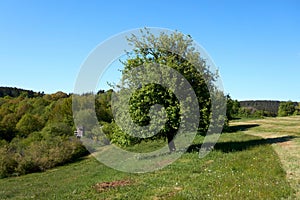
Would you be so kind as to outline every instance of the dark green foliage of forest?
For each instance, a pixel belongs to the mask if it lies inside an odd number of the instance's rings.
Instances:
[[[239,118],[252,118],[273,117],[277,117],[277,116],[281,117],[300,114],[300,107],[298,103],[297,102],[287,101],[277,101],[261,100],[243,101],[233,100],[228,94],[227,99],[227,117],[230,121],[230,119]]]
[[[258,110],[262,110],[268,112],[272,115],[276,116],[277,115],[280,102],[281,101],[273,101],[261,100],[258,100],[254,101],[240,101],[240,103],[241,107],[245,107],[252,108]]]
[[[13,87],[0,87],[0,97],[10,96],[11,97],[17,97],[21,95],[25,97],[40,97],[44,95],[44,92],[35,92],[31,90],[29,90],[21,89]]]
[[[74,136],[74,132],[76,128],[74,125],[72,110],[72,96],[62,92],[58,92],[53,94],[45,94],[32,92],[25,90],[13,88],[6,88],[2,87],[1,92],[5,91],[6,96],[0,98],[0,177],[14,176],[34,172],[43,171],[47,169],[73,161],[89,153],[82,144],[79,139]],[[109,95],[103,91],[96,94],[96,112],[99,117],[99,121],[110,123],[112,118],[108,108],[110,99]]]
[[[296,115],[300,114],[300,107],[298,103],[290,101],[286,101],[288,102],[281,102],[278,109],[278,116],[282,117],[287,116]]]

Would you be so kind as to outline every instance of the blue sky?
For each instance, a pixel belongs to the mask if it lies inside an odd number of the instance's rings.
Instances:
[[[51,93],[61,90],[68,93],[73,91],[75,82],[81,65],[93,49],[100,43],[111,36],[130,29],[144,27],[161,27],[176,30],[186,34],[190,34],[198,43],[204,47],[219,69],[225,90],[235,99],[244,100],[258,99],[279,100],[291,100],[300,101],[300,1],[281,0],[263,1],[230,0],[184,1],[161,1],[157,0],[147,1],[66,1],[26,1],[2,0],[0,4],[0,64],[1,74],[0,85],[18,87]]]

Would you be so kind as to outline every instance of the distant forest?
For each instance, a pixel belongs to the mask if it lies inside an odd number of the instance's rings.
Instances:
[[[11,97],[19,97],[17,96],[24,95],[22,96],[30,98],[35,97],[42,97],[44,94],[44,92],[35,92],[31,90],[27,90],[14,87],[0,87],[0,97],[10,96]]]
[[[262,100],[253,100],[249,101],[239,101],[241,107],[250,108],[252,108],[256,110],[266,111],[270,113],[274,116],[276,116],[278,112],[279,106],[281,102],[282,101],[278,101]],[[293,102],[296,107],[298,104],[297,102]]]

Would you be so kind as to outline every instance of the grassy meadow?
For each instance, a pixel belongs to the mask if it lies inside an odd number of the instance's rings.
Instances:
[[[246,124],[249,126],[257,126],[255,127],[244,131],[244,133],[253,135],[261,137],[266,139],[273,140],[278,140],[278,142],[272,144],[273,149],[275,150],[279,157],[282,164],[283,168],[286,172],[287,179],[296,192],[297,199],[300,199],[300,144],[300,116],[292,116],[290,117],[281,117],[264,119],[260,119],[242,122],[242,121],[233,122],[232,124],[238,126],[242,126]]]
[[[202,137],[197,135],[191,148],[180,158],[169,166],[155,172],[140,174],[133,174],[116,171],[100,163],[93,157],[89,156],[70,164],[52,169],[45,172],[29,174],[23,176],[0,179],[0,199],[154,199],[274,199],[295,199],[299,196],[300,172],[299,162],[300,130],[299,116],[280,118],[270,118],[246,121],[235,121],[231,123],[231,131],[222,135],[212,152],[202,159],[198,157],[198,149],[201,145]],[[141,149],[140,145],[132,148],[132,150]],[[146,145],[150,149],[158,144]]]

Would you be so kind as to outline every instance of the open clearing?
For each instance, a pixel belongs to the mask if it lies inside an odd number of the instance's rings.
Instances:
[[[222,134],[213,151],[204,158],[199,159],[198,152],[204,137],[197,136],[193,144],[183,156],[165,168],[151,173],[138,174],[124,173],[107,167],[97,161],[94,157],[90,156],[71,164],[55,168],[42,173],[35,173],[22,176],[0,179],[0,199],[131,199],[250,199],[296,199],[299,195],[299,147],[300,143],[299,139],[300,133],[299,126],[300,116],[282,118],[271,118],[259,120],[241,121],[231,122],[231,132]],[[153,142],[131,147],[132,150],[150,150],[159,146],[157,142]]]

